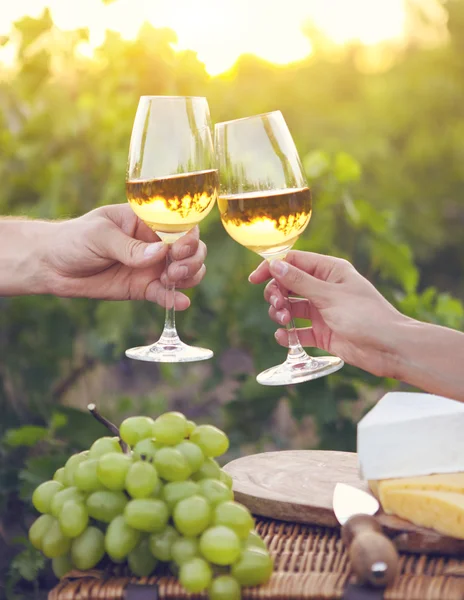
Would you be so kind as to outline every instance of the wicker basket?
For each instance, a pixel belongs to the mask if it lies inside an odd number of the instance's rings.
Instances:
[[[358,587],[351,582],[348,560],[337,530],[259,519],[257,523],[257,529],[266,542],[275,560],[275,571],[269,583],[263,586],[243,590],[243,599],[294,600],[376,599],[393,600],[464,600],[464,560],[447,557],[419,555],[402,555],[400,565],[400,573],[393,585],[383,593]],[[49,593],[49,600],[183,600],[188,598],[205,599],[205,595],[188,595],[173,577],[157,576],[146,578],[138,578],[94,571],[64,579]]]

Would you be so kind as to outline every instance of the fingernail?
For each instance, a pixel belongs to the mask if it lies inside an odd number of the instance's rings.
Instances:
[[[270,262],[270,267],[273,272],[278,275],[283,276],[288,272],[288,265],[286,262],[279,260],[274,260]]]
[[[284,311],[278,311],[276,314],[276,316],[279,322],[283,324],[285,314]]]
[[[154,256],[160,252],[164,245],[163,242],[158,242],[148,245],[144,251],[144,255],[147,259]]]
[[[251,279],[252,277],[256,272],[256,270],[254,270],[248,277],[248,279],[251,283]]]
[[[172,277],[173,276],[178,279],[180,279],[185,278],[188,274],[188,267],[184,266],[178,266],[173,269]]]
[[[185,246],[184,246],[179,254],[180,254],[179,258],[186,258],[190,256],[192,252],[191,246],[189,245]]]
[[[277,307],[277,297],[273,295],[273,296],[270,297],[270,302],[276,309]]]

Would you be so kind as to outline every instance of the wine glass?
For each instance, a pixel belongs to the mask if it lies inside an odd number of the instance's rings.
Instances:
[[[276,259],[284,260],[287,254],[309,223],[312,211],[312,199],[295,145],[281,112],[277,111],[217,124],[215,128],[215,148],[220,181],[218,204],[222,222],[228,234],[236,241],[269,261]],[[344,363],[340,358],[331,356],[310,357],[300,345],[293,318],[288,326],[289,351],[286,361],[259,374],[256,381],[264,385],[284,385],[308,381],[333,373],[342,367]],[[286,306],[291,314],[291,301],[286,297]]]
[[[209,109],[206,99],[201,97],[142,96],[139,102],[132,131],[126,178],[126,194],[131,207],[138,217],[150,227],[168,247],[166,269],[171,262],[171,245],[208,215],[217,199],[218,187],[218,174],[215,164]],[[166,312],[164,328],[159,340],[152,345],[133,348],[126,351],[126,357],[151,362],[188,362],[210,359],[213,355],[212,350],[189,346],[182,342],[177,333],[175,323],[174,296],[175,284],[169,281],[166,286]]]

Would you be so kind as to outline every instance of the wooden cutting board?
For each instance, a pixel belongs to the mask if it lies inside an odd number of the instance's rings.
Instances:
[[[361,480],[358,472],[357,455],[353,453],[322,451],[302,450],[263,453],[244,457],[230,462],[223,468],[233,477],[233,488],[236,500],[248,507],[253,514],[279,520],[331,527],[339,526],[332,509],[332,497],[336,482],[345,483],[369,492],[367,482]],[[394,540],[398,549],[407,552],[433,553],[460,556],[464,556],[464,541],[442,535],[432,530],[415,526],[409,522],[379,511],[376,516],[388,535]]]

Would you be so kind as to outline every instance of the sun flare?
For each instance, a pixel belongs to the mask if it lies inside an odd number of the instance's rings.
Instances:
[[[241,54],[251,53],[276,64],[286,64],[306,57],[311,51],[310,41],[302,30],[305,23],[312,22],[329,38],[338,44],[356,39],[365,44],[375,44],[384,40],[398,38],[403,34],[405,17],[404,0],[317,0],[177,0],[118,0],[106,6],[99,0],[17,0],[13,3],[2,3],[0,7],[0,35],[9,33],[13,22],[25,15],[37,16],[49,5],[56,25],[65,30],[86,26],[90,32],[90,45],[80,49],[88,53],[103,41],[106,29],[118,31],[126,39],[134,38],[143,22],[148,22],[157,27],[170,27],[178,36],[177,50],[190,49],[196,52],[210,74],[218,74],[230,68]],[[3,56],[7,54],[6,47]]]

